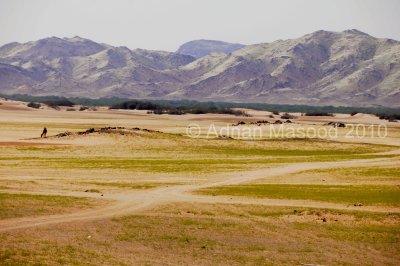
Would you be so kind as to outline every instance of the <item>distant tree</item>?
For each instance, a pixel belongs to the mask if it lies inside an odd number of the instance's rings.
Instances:
[[[44,103],[53,108],[57,108],[61,106],[71,107],[74,106],[74,103],[67,99],[61,99],[59,100],[53,100],[44,102]]]
[[[308,116],[335,116],[331,113],[323,112],[309,112],[304,115]]]
[[[392,122],[395,122],[396,120],[400,120],[400,114],[391,114],[379,113],[381,114],[376,114],[377,117],[379,117],[379,119],[384,120],[388,120]]]

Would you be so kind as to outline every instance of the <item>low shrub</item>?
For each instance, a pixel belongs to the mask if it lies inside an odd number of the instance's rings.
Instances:
[[[39,103],[33,102],[29,102],[27,106],[31,108],[39,109],[41,106],[41,104]]]
[[[286,113],[282,115],[281,118],[282,119],[295,119],[296,117],[292,115],[288,114],[290,113]]]
[[[375,115],[378,117],[380,117],[378,118],[382,120],[395,121],[400,120],[400,114],[390,114],[380,113]]]

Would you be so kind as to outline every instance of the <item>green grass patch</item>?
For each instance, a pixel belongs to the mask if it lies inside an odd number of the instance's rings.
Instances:
[[[29,147],[17,147],[16,150],[21,151],[25,151],[23,152],[30,151],[49,152],[51,151],[62,150],[65,148],[61,147],[56,147],[52,146],[46,147],[38,147],[33,146]]]
[[[235,157],[215,158],[199,155],[197,158],[190,158],[186,159],[182,158],[175,159],[155,158],[126,158],[106,157],[78,158],[74,157],[49,158],[21,157],[0,157],[0,166],[8,167],[23,168],[68,169],[114,169],[141,172],[169,173],[188,172],[200,173],[201,172],[216,172],[246,170],[264,166],[268,164],[290,163],[332,161],[359,159],[384,158],[389,158],[395,155],[365,155],[361,154],[349,155],[332,155],[310,156],[263,157],[259,156],[240,158]]]
[[[163,186],[175,185],[179,185],[179,183],[140,183],[120,182],[81,182],[81,184],[87,185],[92,185],[108,187],[124,188],[129,189],[140,190],[151,189]]]
[[[81,245],[78,246],[76,243],[68,244],[39,239],[30,238],[26,239],[21,238],[30,244],[25,243],[21,246],[15,248],[15,242],[23,242],[20,240],[13,240],[11,245],[7,245],[6,249],[0,249],[0,264],[4,266],[21,266],[26,265],[30,266],[47,265],[91,265],[96,264],[101,265],[101,264],[112,265],[129,265],[119,261],[110,254],[103,252],[90,249]]]
[[[209,146],[203,147],[204,151],[211,151],[216,154],[221,155],[226,154],[240,156],[275,156],[279,157],[296,156],[345,156],[361,154],[365,154],[387,150],[383,147],[368,147],[369,145],[364,146],[344,145],[341,148],[333,147],[332,143],[325,143],[325,148],[320,142],[312,140],[308,142],[302,141],[292,141],[288,140],[285,144],[286,148],[273,147],[277,144],[272,141],[270,148],[266,145],[270,144],[265,140],[265,146],[261,146],[260,144],[248,142],[248,144],[254,144],[247,147],[237,146],[229,146],[219,147]],[[308,149],[301,148],[305,146],[309,146]]]
[[[256,184],[254,185],[240,185],[224,186],[200,190],[199,193],[204,194],[222,195],[245,196],[265,198],[303,200],[310,200],[334,202],[351,204],[358,203],[366,205],[381,205],[400,206],[400,187],[396,186],[358,186],[352,185],[346,186],[334,185],[336,186],[326,185],[293,185],[271,184]]]
[[[379,212],[343,210],[330,209],[318,208],[296,207],[267,206],[260,206],[244,207],[237,205],[244,210],[246,214],[250,216],[267,217],[275,218],[278,217],[286,217],[290,215],[296,215],[301,216],[314,215],[319,216],[332,215],[337,217],[340,216],[346,216],[351,217],[351,220],[359,222],[360,221],[371,220],[381,222],[383,222],[388,219],[399,220],[400,222],[400,213],[387,213]]]
[[[371,179],[382,177],[388,178],[392,180],[400,180],[400,167],[396,166],[388,166],[384,167],[380,166],[373,167],[354,167],[336,168],[332,168],[315,170],[303,171],[298,174],[305,173],[330,174],[336,175],[345,178],[350,178],[367,177]]]
[[[381,244],[386,243],[394,245],[400,242],[400,228],[397,223],[395,224],[367,224],[359,223],[355,224],[333,223],[324,224],[297,222],[293,224],[297,230],[308,231],[312,230],[318,237],[328,238],[341,241],[356,242],[375,244]]]
[[[95,205],[94,200],[80,197],[62,196],[41,195],[19,194],[0,193],[0,219],[18,218],[19,217],[43,215],[48,214],[63,213],[70,209],[90,207]]]

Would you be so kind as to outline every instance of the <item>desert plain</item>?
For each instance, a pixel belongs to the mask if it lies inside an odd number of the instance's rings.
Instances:
[[[82,111],[50,108],[33,109],[18,101],[0,100],[0,265],[346,265],[350,264],[377,265],[400,265],[400,122],[389,122],[368,114],[336,114],[332,117],[310,117],[297,114],[290,124],[273,124],[280,116],[264,111],[246,110],[248,117],[217,114],[156,115],[137,110],[110,110],[104,107]],[[253,128],[266,132],[272,128],[287,130],[293,128],[332,129],[328,122],[340,122],[347,125],[343,128],[335,128],[338,133],[335,137],[271,136],[267,134],[257,138],[213,134],[223,127],[234,125],[240,121],[246,123],[234,128]],[[360,129],[373,126],[386,131],[379,136],[368,131],[360,136]],[[39,138],[44,126],[48,129],[47,138]],[[194,136],[187,133],[194,127],[200,131]],[[259,126],[253,122],[263,120],[270,122]]]

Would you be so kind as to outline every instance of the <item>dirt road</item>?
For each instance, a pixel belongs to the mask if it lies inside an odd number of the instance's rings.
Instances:
[[[250,171],[231,173],[229,178],[221,181],[198,185],[182,185],[158,188],[153,190],[135,191],[128,193],[112,194],[101,197],[113,201],[109,205],[94,209],[84,210],[69,214],[54,215],[11,219],[0,221],[0,232],[33,227],[50,225],[60,223],[99,219],[132,214],[151,208],[158,205],[175,202],[223,203],[234,204],[252,204],[272,206],[284,206],[307,207],[340,209],[353,210],[378,211],[383,212],[400,212],[399,208],[380,207],[364,206],[358,207],[341,204],[303,200],[256,199],[240,197],[204,196],[190,193],[195,190],[222,185],[231,185],[253,181],[262,178],[270,177],[269,178],[301,171],[328,168],[366,166],[380,165],[391,162],[392,158],[380,158],[378,159],[367,159],[332,162],[313,162],[288,164],[274,168],[262,169]],[[76,192],[37,192],[37,194],[45,194],[69,196],[77,196]],[[396,150],[398,154],[400,150]]]

